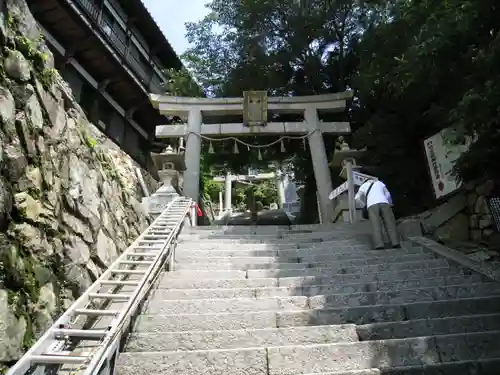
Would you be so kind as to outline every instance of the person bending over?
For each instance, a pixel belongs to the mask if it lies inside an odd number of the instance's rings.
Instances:
[[[375,249],[384,249],[384,238],[383,233],[384,227],[387,232],[393,248],[400,248],[400,237],[397,230],[396,223],[392,207],[392,200],[391,195],[383,181],[371,179],[361,185],[354,199],[363,207],[367,206],[368,216],[371,223],[373,240]]]

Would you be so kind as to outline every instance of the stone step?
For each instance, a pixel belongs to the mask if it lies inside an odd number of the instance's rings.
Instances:
[[[251,298],[274,297],[299,296],[313,296],[318,295],[386,291],[395,291],[403,289],[410,289],[428,287],[440,287],[450,285],[461,285],[482,282],[482,277],[478,275],[470,277],[427,278],[420,280],[411,280],[391,282],[379,282],[352,284],[338,284],[310,285],[290,287],[223,288],[201,289],[158,289],[154,291],[151,298],[183,300],[218,298]]]
[[[310,374],[299,374],[301,375],[498,375],[498,369],[500,366],[500,358],[494,358],[490,359],[480,359],[468,361],[457,361],[445,363],[399,367],[380,370],[379,368],[336,372],[325,372]],[[118,367],[118,374],[145,375],[149,375],[148,370]]]
[[[424,288],[410,289],[403,289],[395,291],[385,292],[368,292],[345,294],[317,295],[309,298],[309,308],[314,309],[322,309],[335,308],[345,306],[354,307],[358,306],[379,305],[404,304],[415,302],[428,301],[441,301],[449,299],[495,296],[500,295],[500,283],[481,284]]]
[[[441,259],[425,260],[421,261],[394,263],[390,263],[360,266],[349,266],[345,267],[341,264],[326,264],[325,267],[311,268],[285,269],[274,269],[254,270],[252,269],[247,271],[247,278],[251,279],[256,278],[281,277],[312,276],[316,276],[336,274],[362,274],[364,275],[372,273],[387,272],[391,271],[394,272],[410,270],[417,270],[439,268],[444,268],[450,265],[446,259],[442,258]]]
[[[350,324],[340,325],[258,329],[210,331],[195,331],[148,333],[140,333],[132,334],[126,346],[126,351],[160,351],[193,350],[224,349],[290,345],[299,344],[305,345],[319,343],[350,342],[374,340],[395,339],[411,337],[493,331],[500,331],[500,314],[489,314],[487,315],[476,315],[430,319],[420,319],[407,321],[369,324],[357,326]]]
[[[285,242],[281,241],[271,242],[267,241],[262,243],[258,242],[254,243],[242,242],[237,242],[231,243],[219,241],[215,241],[209,242],[205,241],[193,242],[182,242],[177,245],[181,250],[197,250],[201,249],[206,250],[261,250],[296,249],[325,248],[337,249],[341,248],[346,250],[350,249],[354,250],[358,249],[363,250],[368,250],[372,249],[372,245],[368,242],[353,241],[349,242],[331,240],[333,241],[301,241]]]
[[[395,322],[418,319],[431,319],[458,316],[496,314],[500,311],[500,297],[484,297],[453,300],[417,302],[404,305],[377,305],[348,308],[340,308],[317,310],[278,311],[251,312],[243,313],[185,314],[153,314],[143,314],[138,317],[135,327],[135,332],[163,332],[229,330],[277,328],[326,325],[351,324],[363,325],[372,323]]]
[[[261,349],[243,349],[199,351],[157,352],[121,353],[117,360],[116,375],[235,375],[268,375],[267,368],[267,350],[263,348]]]
[[[395,257],[382,257],[348,260],[341,261],[329,259],[328,261],[310,262],[299,262],[298,258],[293,262],[279,261],[278,257],[275,261],[265,263],[260,261],[253,263],[251,258],[218,258],[204,259],[201,261],[186,261],[182,259],[176,261],[176,270],[194,270],[198,269],[229,270],[269,269],[294,269],[317,268],[329,268],[365,266],[378,264],[414,262],[437,259],[437,254],[433,253],[402,255]]]
[[[272,235],[277,233],[290,234],[308,234],[318,232],[325,232],[334,233],[340,236],[348,234],[355,235],[360,233],[364,233],[370,230],[370,226],[368,222],[366,223],[358,223],[354,229],[351,224],[345,225],[343,223],[313,224],[305,226],[300,226],[295,225],[289,226],[235,226],[199,226],[194,228],[190,227],[184,227],[181,233],[183,235],[198,235],[202,236],[219,235],[231,236],[232,235],[244,235],[255,234],[259,235],[264,234]]]
[[[316,233],[300,234],[289,234],[285,233],[271,234],[251,234],[229,235],[212,235],[208,236],[188,235],[183,234],[177,237],[178,242],[187,244],[196,242],[201,243],[203,242],[208,243],[219,241],[222,243],[237,243],[258,244],[267,243],[274,244],[282,242],[288,243],[307,242],[329,241],[341,243],[364,243],[368,244],[370,241],[370,235],[366,234],[362,235],[358,235],[350,233],[344,234],[317,232]]]
[[[377,257],[387,257],[420,254],[428,253],[421,247],[412,246],[394,250],[354,249],[348,249],[344,251],[340,249],[333,249],[329,247],[323,248],[299,249],[237,250],[239,249],[229,250],[211,250],[195,249],[191,250],[183,249],[177,249],[176,254],[176,260],[193,260],[217,258],[246,258],[251,259],[260,258],[272,261],[276,259],[283,261],[289,259],[302,259],[310,261],[322,261],[332,259],[342,260],[372,258]]]
[[[367,220],[363,222],[359,222],[354,226],[349,223],[334,223],[312,224],[275,225],[256,225],[234,226],[217,225],[190,227],[184,227],[182,233],[196,234],[211,233],[224,234],[259,233],[273,233],[277,231],[286,232],[306,233],[312,231],[331,231],[339,234],[346,233],[362,233],[370,229],[370,224]]]
[[[300,374],[303,375],[382,375],[382,372],[378,369],[366,369],[362,370],[345,371],[339,372],[332,372],[324,373],[326,372],[311,374]]]
[[[498,369],[500,366],[500,358],[483,359],[479,358],[478,359],[466,361],[457,361],[435,364],[427,364],[411,366],[387,368],[382,370],[376,368],[371,369],[335,372],[325,372],[310,374],[300,374],[303,375],[498,375]]]
[[[371,283],[376,281],[383,282],[392,282],[404,280],[419,280],[427,278],[452,277],[478,275],[474,273],[471,274],[469,270],[458,267],[442,267],[440,268],[381,272],[368,274],[357,273],[353,274],[321,274],[314,276],[304,276],[290,277],[246,279],[246,271],[221,271],[226,278],[211,277],[215,272],[199,271],[195,273],[187,271],[173,272],[166,273],[160,281],[159,286],[163,288],[179,289],[216,288],[275,287],[301,287],[311,285],[340,284]]]
[[[147,314],[192,314],[215,313],[240,313],[258,311],[297,310],[309,309],[308,298],[303,296],[297,296],[295,297],[276,297],[256,299],[252,298],[218,299],[177,300],[168,300],[152,298],[144,305],[143,311]]]
[[[190,241],[195,240],[200,241],[209,240],[219,240],[219,239],[228,241],[233,240],[268,240],[272,241],[289,239],[298,240],[302,238],[325,238],[339,240],[366,240],[370,238],[371,230],[359,232],[353,231],[328,231],[323,230],[319,231],[296,232],[282,231],[256,232],[228,233],[218,233],[214,232],[198,233],[181,232],[178,238],[184,241]]]
[[[497,359],[500,348],[500,331],[473,333],[361,342],[303,345],[240,349],[157,352],[123,353],[118,358],[118,374],[203,375],[207,374],[230,375],[238,374],[253,375],[290,375],[359,370],[383,369],[397,367],[419,366],[452,363],[457,360]]]
[[[314,232],[312,233],[297,234],[287,233],[276,233],[249,235],[225,235],[212,234],[208,236],[204,235],[194,235],[180,234],[177,238],[180,243],[207,242],[216,241],[220,241],[223,243],[265,243],[290,242],[325,241],[350,242],[359,242],[360,240],[358,236],[339,236],[338,234],[330,232]]]
[[[407,337],[412,337],[476,332],[495,331],[500,331],[500,313],[495,314],[473,315],[428,319],[418,319],[400,322],[375,323],[357,326],[356,330],[360,341],[392,339],[401,339]]]
[[[328,268],[308,268],[302,267],[295,269],[251,269],[246,271],[232,270],[208,270],[204,269],[186,270],[181,270],[167,273],[169,278],[190,278],[229,279],[280,278],[303,276],[317,276],[337,274],[360,274],[364,275],[372,273],[387,272],[391,271],[394,272],[412,270],[424,270],[436,268],[445,268],[449,266],[448,261],[443,258],[437,259],[411,262],[393,263],[388,263],[375,265],[344,267],[341,265],[333,264]]]
[[[361,370],[361,369],[401,367],[412,366],[430,365],[444,363],[452,363],[458,359],[465,360],[496,358],[500,352],[500,331],[489,332],[471,333],[448,335],[351,343],[343,343],[301,346],[287,346],[268,348],[269,375],[294,375],[302,373],[315,373],[336,371]],[[168,353],[163,354],[168,357]]]
[[[212,313],[232,313],[262,311],[289,310],[324,309],[343,307],[355,307],[359,306],[404,304],[423,301],[440,301],[450,299],[500,295],[500,283],[495,283],[480,284],[410,289],[404,289],[388,292],[369,292],[323,295],[309,297],[303,296],[280,297],[244,298],[223,298],[184,300],[163,300],[160,295],[154,295],[145,305],[145,314],[189,314]]]
[[[124,351],[133,352],[192,350],[229,349],[302,344],[310,344],[340,342],[357,342],[358,338],[355,325],[347,325],[304,327],[278,328],[239,330],[205,331],[163,332],[159,335],[158,333],[152,333],[132,334]]]
[[[429,318],[428,319],[456,316],[492,314],[496,314],[500,309],[500,298],[496,296],[490,297],[480,297],[456,299],[451,299],[440,301],[431,301],[408,303],[404,305],[380,305],[364,306],[348,308],[337,308],[317,310],[307,310],[292,312],[284,311],[277,313],[277,327],[286,327],[316,325],[327,325],[353,323],[359,325],[381,322],[389,322]],[[481,306],[477,306],[478,302]]]

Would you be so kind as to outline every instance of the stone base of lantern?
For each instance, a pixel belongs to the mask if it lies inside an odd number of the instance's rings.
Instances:
[[[171,202],[177,197],[179,197],[179,195],[173,186],[171,182],[175,179],[179,180],[179,171],[171,170],[167,171],[163,170],[158,172],[159,176],[163,183],[161,187],[154,193],[149,197],[143,198],[142,202],[146,213],[154,218],[158,217],[168,205]]]

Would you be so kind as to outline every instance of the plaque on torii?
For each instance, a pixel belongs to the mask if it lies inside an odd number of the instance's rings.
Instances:
[[[255,126],[265,126],[267,123],[267,114],[268,104],[267,91],[243,91],[243,122],[244,126],[250,127]]]

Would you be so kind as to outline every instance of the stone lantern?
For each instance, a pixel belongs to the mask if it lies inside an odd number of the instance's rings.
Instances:
[[[340,203],[336,209],[344,210],[347,203],[349,216],[348,217],[350,222],[353,223],[357,221],[360,215],[357,211],[354,196],[355,198],[355,178],[354,173],[356,168],[360,168],[356,164],[356,158],[360,158],[365,152],[365,150],[359,150],[351,149],[347,143],[343,142],[340,149],[336,150],[333,157],[332,166],[337,167],[342,167],[341,176],[347,180],[347,187],[348,195],[347,202],[341,196],[340,199]]]
[[[186,168],[183,154],[178,153],[169,145],[165,150],[165,151],[159,154],[153,153],[151,154],[154,163],[157,168],[160,181],[161,184],[158,190],[147,199],[146,209],[147,213],[153,216],[158,216],[174,198],[179,196],[178,190],[182,190],[182,173]]]

